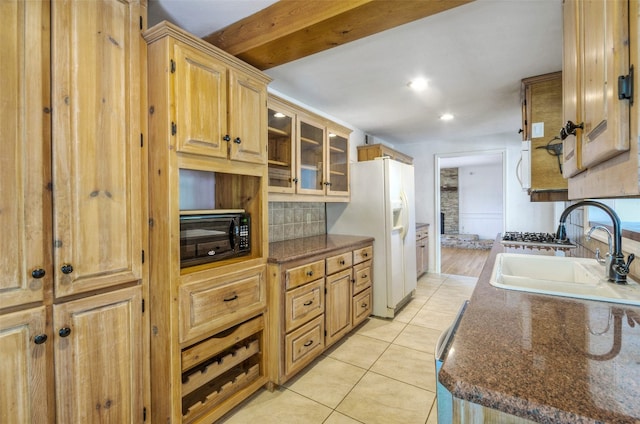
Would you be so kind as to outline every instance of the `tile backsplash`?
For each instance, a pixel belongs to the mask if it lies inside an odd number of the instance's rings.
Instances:
[[[269,242],[281,241],[310,236],[326,234],[325,202],[269,202]]]

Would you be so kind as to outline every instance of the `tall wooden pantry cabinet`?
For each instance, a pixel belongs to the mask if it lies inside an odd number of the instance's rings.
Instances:
[[[146,2],[105,0],[97,1],[36,1],[10,0],[0,3],[4,23],[1,30],[4,70],[0,75],[2,94],[1,112],[5,126],[2,132],[3,153],[0,160],[0,261],[2,268],[0,287],[0,423],[139,423],[144,419],[146,402],[144,325],[145,267],[143,260],[146,233],[141,229],[146,221],[145,188],[140,171],[145,165],[144,129],[143,120],[146,47],[141,35],[146,23]]]
[[[149,153],[151,336],[151,371],[152,421],[164,423],[212,423],[269,381],[265,365],[267,323],[266,304],[266,261],[268,252],[267,175],[267,76],[232,56],[167,22],[162,22],[145,32],[148,50],[150,155]],[[195,265],[180,261],[193,251],[182,245],[181,217],[217,216],[240,211],[249,215],[249,252]],[[195,250],[214,256],[208,243],[202,241],[191,245]],[[197,227],[195,232],[210,234],[210,229]],[[193,234],[185,229],[185,239]]]

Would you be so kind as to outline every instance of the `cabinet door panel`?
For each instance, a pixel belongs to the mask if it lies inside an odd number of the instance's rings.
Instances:
[[[3,271],[0,278],[0,308],[43,300],[43,284],[51,279],[52,271],[50,256],[50,191],[46,189],[51,179],[50,157],[49,28],[49,2],[2,1],[0,5],[0,12],[4,18],[0,33],[1,40],[0,53],[6,66],[0,74],[0,89],[2,97],[0,113],[3,118],[3,128],[1,134],[3,151],[0,159],[0,267]],[[46,273],[44,278],[34,278],[31,273],[35,270],[41,270]]]
[[[139,2],[104,0],[100,1],[52,1],[52,37],[53,89],[53,169],[55,296],[64,296],[139,279],[141,274],[141,219],[140,148],[141,126],[140,122],[141,86],[140,54]],[[62,265],[71,265],[63,271]]]
[[[580,64],[578,53],[581,48],[581,38],[579,34],[580,23],[578,19],[578,2],[574,0],[565,0],[563,4],[563,70],[562,74],[563,82],[563,126],[568,120],[577,123],[583,122],[582,111],[582,99],[578,92],[581,83]],[[563,142],[563,178],[568,178],[582,171],[581,152],[581,142],[582,132],[577,130],[576,135],[569,135]]]
[[[267,93],[265,84],[230,70],[230,100],[229,113],[231,141],[230,154],[230,159],[262,164],[266,164],[267,158],[266,138],[267,130],[267,111],[266,107]]]
[[[268,111],[268,153],[269,191],[281,193],[293,193],[295,190],[295,130],[294,122],[295,120],[295,113],[271,101]]]
[[[327,346],[339,339],[351,329],[351,316],[352,296],[351,288],[352,270],[350,269],[327,277],[326,282],[327,292],[325,302],[326,302],[325,323],[326,334],[325,343]]]
[[[0,370],[0,379],[5,385],[0,392],[0,423],[5,424],[22,423],[37,424],[51,422],[48,416],[48,407],[47,394],[50,390],[47,368],[50,364],[47,346],[48,341],[41,344],[34,343],[34,336],[46,334],[45,307],[41,307],[4,315],[0,315]]]
[[[325,135],[324,125],[303,117],[299,117],[297,128],[297,132],[299,136],[299,143],[297,155],[297,175],[300,176],[297,185],[297,192],[301,194],[314,194],[323,195],[325,191],[324,160],[325,155],[324,151]]]
[[[142,298],[140,285],[70,302],[54,305],[54,321],[57,422],[64,423],[94,422],[119,424],[124,423],[136,423],[141,421],[143,400],[142,365]],[[68,328],[70,332],[66,337],[60,336],[60,329]]]
[[[629,74],[628,6],[628,1],[618,1],[598,0],[582,2],[583,23],[582,28],[584,55],[583,59],[584,121],[584,132],[582,138],[582,163],[584,167],[591,167],[620,153],[629,150],[629,100],[619,100],[617,94],[618,76]]]
[[[181,106],[176,108],[176,147],[178,151],[216,157],[227,158],[228,143],[223,138],[228,134],[227,123],[227,68],[206,54],[186,45],[174,43],[174,52],[176,64],[174,83],[176,104]]]
[[[327,151],[327,167],[326,171],[328,180],[327,191],[327,195],[333,195],[344,196],[349,194],[349,168],[348,145],[348,134],[341,134],[328,128],[327,141],[328,148]]]

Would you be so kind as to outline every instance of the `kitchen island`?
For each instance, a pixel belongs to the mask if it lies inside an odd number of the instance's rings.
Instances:
[[[535,294],[496,288],[489,283],[497,253],[553,254],[544,250],[504,248],[498,239],[495,243],[457,330],[451,348],[439,374],[440,381],[454,396],[454,417],[477,418],[486,412],[485,417],[496,411],[503,417],[514,417],[510,422],[569,423],[640,423],[640,307],[611,303]]]

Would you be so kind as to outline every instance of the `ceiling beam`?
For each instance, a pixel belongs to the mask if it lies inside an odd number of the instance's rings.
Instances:
[[[407,23],[468,3],[474,0],[281,0],[256,13],[205,37],[203,39],[254,66],[262,70],[267,69]]]

